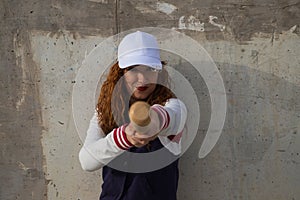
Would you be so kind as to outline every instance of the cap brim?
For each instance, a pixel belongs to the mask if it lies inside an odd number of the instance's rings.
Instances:
[[[143,65],[148,66],[152,68],[160,70],[162,69],[162,65],[160,60],[159,59],[147,56],[143,56],[139,55],[140,56],[124,56],[119,59],[119,67],[123,69],[131,66],[138,65]]]

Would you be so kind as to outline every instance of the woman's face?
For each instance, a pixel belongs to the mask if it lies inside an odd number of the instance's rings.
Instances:
[[[125,69],[125,75],[124,73],[126,87],[130,95],[131,93],[135,99],[146,99],[155,89],[158,78],[158,71],[146,66],[141,65],[137,65],[135,66],[129,67]]]

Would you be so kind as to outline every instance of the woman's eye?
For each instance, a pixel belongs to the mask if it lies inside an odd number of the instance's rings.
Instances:
[[[153,68],[149,69],[152,70],[150,71],[154,73],[155,72],[159,72],[161,71]]]
[[[140,69],[141,68],[131,67],[133,68],[128,68],[127,71],[129,71],[133,73],[140,73],[138,72],[144,73],[142,72],[147,73],[155,73],[161,71],[153,68],[149,68],[151,67]]]
[[[144,70],[147,72],[157,72],[157,70],[153,68],[150,68],[150,67]]]

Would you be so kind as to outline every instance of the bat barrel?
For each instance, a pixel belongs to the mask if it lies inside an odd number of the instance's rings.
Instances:
[[[150,115],[150,106],[148,103],[141,101],[136,101],[130,108],[129,113],[129,117],[131,121],[132,122],[137,125],[143,127],[148,126],[151,120]]]

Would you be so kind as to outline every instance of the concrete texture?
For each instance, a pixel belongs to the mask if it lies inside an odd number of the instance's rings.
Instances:
[[[170,28],[183,32],[203,45],[216,63],[223,78],[226,90],[228,105],[227,115],[224,130],[216,146],[208,156],[200,160],[197,155],[209,122],[210,104],[207,89],[201,77],[192,73],[192,69],[185,71],[200,100],[201,118],[198,134],[192,145],[180,160],[180,180],[178,199],[254,199],[296,200],[300,198],[298,186],[300,182],[300,136],[300,80],[300,42],[299,38],[300,2],[296,0],[272,1],[239,0],[217,1],[145,1],[137,0],[131,1],[85,0],[61,1],[51,0],[37,1],[29,0],[25,1],[1,0],[0,5],[0,67],[1,105],[0,126],[1,148],[0,167],[0,199],[97,199],[100,191],[101,172],[88,173],[81,170],[77,156],[82,143],[76,132],[72,116],[71,97],[75,78],[81,63],[87,54],[100,42],[111,35],[133,28],[148,26]]]

